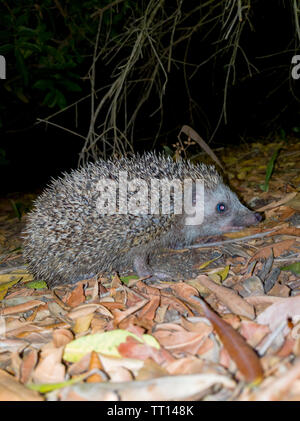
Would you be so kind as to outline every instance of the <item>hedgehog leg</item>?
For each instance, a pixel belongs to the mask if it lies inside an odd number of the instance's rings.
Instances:
[[[170,281],[174,281],[174,279],[167,273],[160,271],[156,271],[151,268],[148,263],[148,261],[149,257],[144,255],[138,255],[134,258],[133,263],[133,265],[136,272],[137,272],[138,276],[142,278],[151,276],[146,280],[155,280]]]
[[[152,276],[152,272],[151,268],[148,263],[149,256],[139,255],[138,255],[134,257],[133,263],[134,269],[137,273],[139,277],[145,277]]]
[[[151,276],[155,279],[158,279],[162,281],[177,282],[171,275],[166,272],[160,271],[153,271],[153,276]]]

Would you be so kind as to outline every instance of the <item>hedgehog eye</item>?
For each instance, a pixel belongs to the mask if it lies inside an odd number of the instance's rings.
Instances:
[[[218,203],[216,207],[216,210],[220,213],[222,213],[226,211],[226,209],[227,209],[225,204],[223,203]]]

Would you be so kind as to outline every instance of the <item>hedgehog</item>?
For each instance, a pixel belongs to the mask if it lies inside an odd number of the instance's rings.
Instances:
[[[35,279],[44,280],[50,288],[64,284],[87,280],[99,275],[113,271],[121,272],[132,266],[139,277],[160,280],[170,280],[169,274],[151,267],[151,259],[160,249],[187,247],[199,238],[220,235],[226,232],[239,230],[246,226],[257,224],[261,219],[261,215],[250,210],[242,204],[234,192],[226,185],[214,166],[201,163],[194,164],[187,160],[181,159],[174,162],[172,158],[152,152],[118,159],[99,160],[52,180],[35,202],[32,210],[28,215],[24,233],[23,254],[29,270],[33,274]],[[167,195],[163,188],[170,183],[169,207],[165,210],[162,205]],[[176,200],[181,196],[186,200],[187,206],[177,206]]]

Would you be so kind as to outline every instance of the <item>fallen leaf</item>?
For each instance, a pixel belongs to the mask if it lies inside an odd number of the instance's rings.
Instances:
[[[268,307],[268,308],[258,315],[256,321],[260,324],[268,325],[273,332],[283,321],[290,319],[288,318],[299,320],[300,316],[300,296],[296,296],[294,297],[282,298],[278,297],[279,299],[273,304]]]
[[[102,370],[104,368],[103,367],[96,352],[94,351],[92,351],[90,359],[89,368],[90,371],[94,369]],[[107,379],[103,378],[105,377],[97,373],[95,373],[88,377],[86,381],[88,383],[92,383],[101,382]]]
[[[278,201],[274,201],[265,206],[262,207],[256,210],[258,212],[262,212],[266,210],[274,208],[282,205],[288,202],[294,198],[297,194],[297,192],[292,192],[290,193],[289,193],[284,197]]]
[[[140,337],[128,331],[118,329],[112,331],[89,335],[79,338],[67,344],[65,348],[63,357],[65,361],[74,362],[78,361],[88,352],[95,351],[107,356],[117,357],[121,358],[118,348],[121,343],[125,342],[128,336],[131,336],[141,343],[145,342],[157,349],[160,347],[158,343],[153,336],[147,335]]]
[[[20,370],[20,379],[21,383],[25,384],[31,379],[33,370],[37,363],[38,359],[38,355],[36,350],[35,349],[31,349],[23,358]]]
[[[25,303],[0,309],[0,316],[8,315],[13,314],[20,313],[24,313],[36,307],[41,305],[45,306],[46,305],[43,301],[37,300],[30,300],[32,301],[25,302]]]
[[[195,281],[196,281],[203,285],[215,294],[218,298],[221,301],[230,309],[232,313],[244,316],[250,319],[254,319],[255,315],[253,306],[248,303],[242,298],[238,295],[232,290],[226,287],[218,285],[212,281],[208,277],[204,275],[200,275],[194,280],[193,284],[195,287]]]
[[[249,263],[250,263],[255,260],[263,259],[267,259],[271,254],[273,251],[274,257],[278,257],[293,246],[296,240],[294,239],[289,239],[283,241],[272,244],[262,248],[250,258]]]
[[[235,386],[235,382],[225,376],[217,374],[190,374],[192,375],[166,376],[145,381],[141,381],[118,383],[110,383],[78,384],[67,387],[57,392],[57,398],[63,401],[70,400],[102,401],[106,400],[145,401],[177,401],[194,399],[218,383],[224,388],[233,389]]]
[[[231,325],[222,320],[203,300],[197,297],[198,304],[195,303],[195,297],[193,297],[193,306],[197,307],[201,306],[205,313],[205,316],[209,319],[228,353],[248,383],[256,384],[260,383],[263,377],[263,370],[259,359],[255,352],[246,342],[240,334],[233,329]]]
[[[38,393],[28,389],[28,388],[20,384],[15,378],[4,371],[0,369],[0,401],[42,401],[44,400]]]
[[[295,380],[299,378],[300,374],[300,361],[297,361],[295,365],[284,373],[282,373],[280,377],[275,379],[271,382],[269,379],[268,384],[258,390],[253,392],[246,400],[257,401],[281,401],[286,399],[290,391]],[[239,400],[243,400],[243,394]]]
[[[177,330],[166,330],[158,329],[155,331],[154,335],[165,349],[175,352],[186,352],[196,355],[200,347],[204,342],[212,330],[211,327],[203,323],[201,327],[198,332],[190,332],[186,331],[183,327],[179,326]]]
[[[42,353],[42,358],[34,371],[33,375],[33,379],[35,383],[56,383],[61,382],[65,380],[65,366],[61,362],[62,355],[63,351],[63,348],[51,348],[53,349],[48,349]]]
[[[53,343],[56,348],[59,348],[64,346],[73,340],[73,334],[67,329],[59,328],[61,329],[55,329],[53,332]]]
[[[79,305],[85,301],[84,289],[83,288],[83,283],[81,282],[82,283],[78,283],[75,289],[70,293],[68,295],[66,299],[66,303],[71,307],[75,307]]]
[[[89,328],[94,315],[92,314],[94,313],[91,313],[84,316],[76,318],[75,324],[72,329],[75,334],[83,333],[84,332],[88,331]]]

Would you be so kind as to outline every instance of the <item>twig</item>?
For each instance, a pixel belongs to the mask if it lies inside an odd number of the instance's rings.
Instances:
[[[201,244],[194,244],[185,248],[189,249],[192,248],[205,248],[213,246],[220,246],[227,243],[232,243],[245,241],[256,238],[261,238],[269,234],[274,232],[276,230],[271,230],[273,231],[268,231],[251,235],[239,238],[226,240],[218,242]]]

